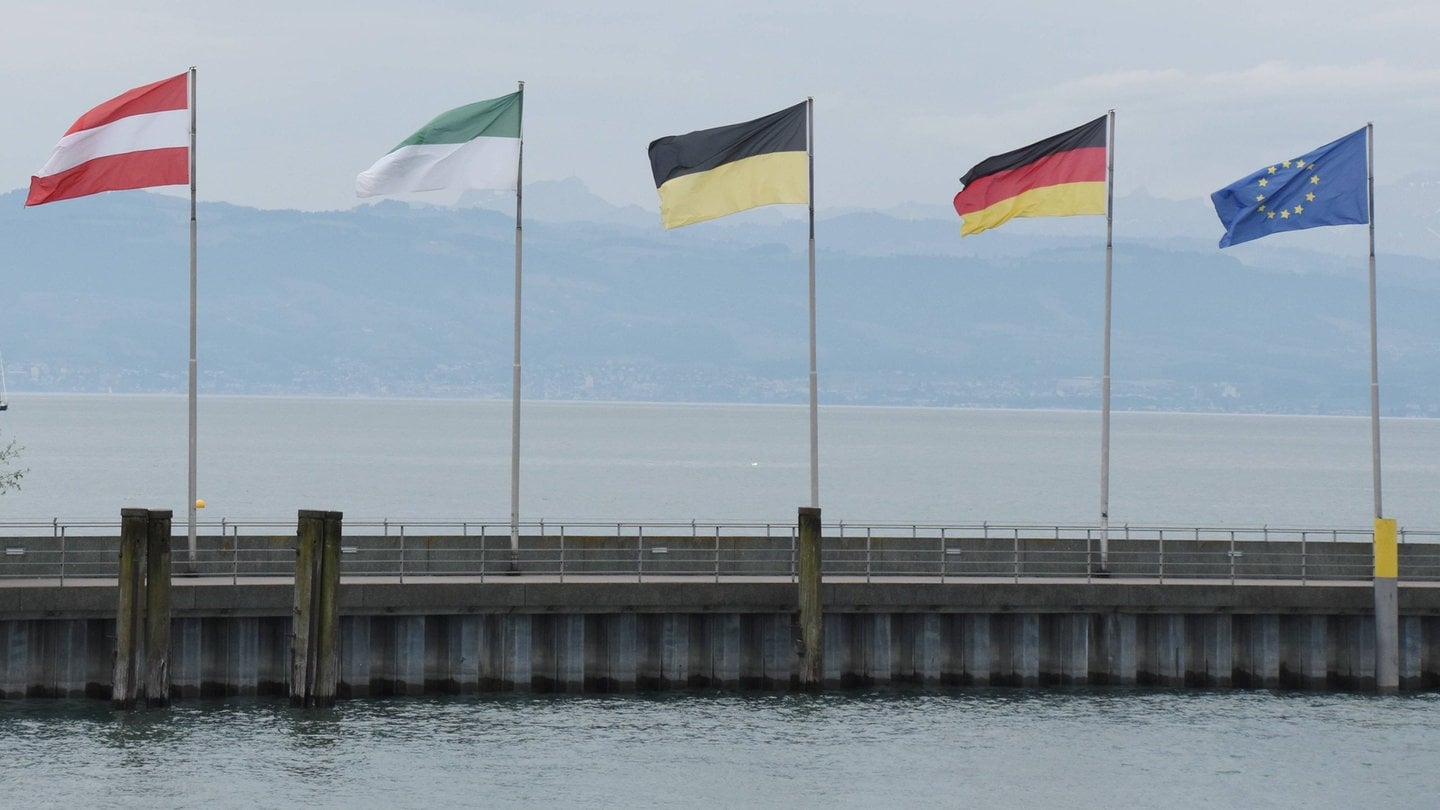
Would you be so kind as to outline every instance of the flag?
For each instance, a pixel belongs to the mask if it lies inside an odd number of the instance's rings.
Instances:
[[[655,139],[649,146],[648,152],[660,201],[662,224],[668,229],[721,217],[755,207],[776,204],[809,202],[807,101],[792,107],[751,121]]]
[[[189,183],[189,111],[187,74],[183,74],[128,91],[86,112],[69,128],[37,175],[32,176],[26,207],[108,191]]]
[[[358,197],[448,189],[517,190],[519,180],[523,92],[517,92],[501,97],[469,104],[443,113],[396,146],[368,169],[357,176],[356,191]]]
[[[1210,195],[1225,232],[1218,245],[1222,248],[1259,238],[1272,233],[1332,225],[1370,222],[1368,198],[1368,166],[1366,130],[1362,129],[1304,155],[1267,166]]]
[[[1036,217],[1104,214],[1106,210],[1106,118],[1102,116],[1094,121],[1019,149],[987,158],[974,166],[961,179],[964,188],[954,197],[954,207],[963,220],[961,236],[974,234],[1000,225],[1015,217]]]

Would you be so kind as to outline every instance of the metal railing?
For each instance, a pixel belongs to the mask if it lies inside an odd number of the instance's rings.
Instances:
[[[899,578],[1023,580],[1036,578],[1176,580],[1337,582],[1369,580],[1373,574],[1369,530],[1112,526],[1104,568],[1100,566],[1099,530],[1093,526],[871,524],[827,523],[822,542],[823,575],[835,581],[874,581]],[[401,580],[440,577],[486,578],[521,574],[553,577],[558,581],[604,578],[721,580],[736,577],[793,580],[796,574],[796,526],[776,523],[532,522],[522,524],[518,550],[511,549],[508,522],[402,521],[346,520],[341,564],[345,577],[387,577]],[[0,580],[92,581],[116,577],[118,522],[55,522],[47,523],[0,523]],[[295,521],[222,521],[201,524],[195,560],[190,560],[183,536],[175,538],[175,571],[182,575],[244,579],[293,576]],[[1401,531],[1400,575],[1403,582],[1440,582],[1440,531]]]

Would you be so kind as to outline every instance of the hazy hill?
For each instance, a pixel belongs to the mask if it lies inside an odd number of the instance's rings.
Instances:
[[[511,198],[469,194],[456,209],[385,202],[338,212],[263,211],[216,203],[200,205],[200,364],[203,392],[506,397],[509,391],[514,223]],[[527,186],[524,301],[525,395],[532,398],[804,402],[806,387],[806,229],[793,211],[766,209],[667,233],[642,209],[610,207],[575,181]],[[960,240],[955,216],[941,206],[892,212],[832,212],[817,225],[820,379],[823,402],[1095,408],[1100,368],[1104,229],[1101,218],[1017,222],[991,234]],[[1214,246],[1220,232],[1205,201],[1166,201],[1138,195],[1117,200],[1113,368],[1117,408],[1363,413],[1369,405],[1364,228],[1331,228],[1270,239],[1222,253]],[[0,195],[0,240],[7,258],[0,279],[0,342],[12,391],[183,391],[187,345],[187,201],[135,191],[24,209],[22,192]],[[1408,215],[1382,225],[1380,300],[1382,399],[1386,413],[1440,415],[1437,237],[1431,232],[1440,186],[1420,180],[1383,190]]]

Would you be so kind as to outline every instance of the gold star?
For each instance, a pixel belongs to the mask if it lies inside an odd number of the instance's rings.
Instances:
[[[1258,182],[1259,186],[1263,187],[1268,186],[1268,180],[1262,177]]]
[[[1319,175],[1315,175],[1310,178],[1310,184],[1319,184],[1320,180],[1318,176]]]
[[[1281,166],[1287,169],[1291,167],[1291,161],[1287,160],[1286,161],[1282,161]]]
[[[1267,215],[1267,219],[1272,219],[1276,216],[1274,211],[1270,211]]]
[[[1258,208],[1258,210],[1263,212],[1267,210],[1267,208],[1265,205],[1261,204]]]
[[[1268,173],[1272,175],[1277,173],[1277,167],[1273,166],[1272,166],[1268,168]]]
[[[1294,208],[1294,213],[1297,215],[1303,214],[1303,206],[1297,204]]]
[[[1307,193],[1306,198],[1307,201],[1312,202],[1317,198],[1313,192],[1311,193]]]
[[[1257,202],[1262,202],[1266,199],[1264,195],[1257,195],[1255,199],[1256,199]]]
[[[1288,219],[1290,215],[1289,210],[1283,210],[1279,213],[1282,219]]]

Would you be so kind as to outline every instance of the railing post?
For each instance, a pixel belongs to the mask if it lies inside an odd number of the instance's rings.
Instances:
[[[1231,584],[1234,585],[1236,582],[1236,564],[1235,531],[1232,529],[1229,534],[1229,564]]]
[[[797,542],[797,528],[792,526],[790,536],[789,574],[792,582],[798,582]]]
[[[63,533],[60,538],[60,562],[59,581],[61,586],[65,586],[67,552],[65,535]]]
[[[402,525],[399,537],[399,559],[398,578],[400,584],[404,584],[405,568],[405,535]]]
[[[721,569],[720,533],[721,529],[718,523],[715,527],[714,548],[714,575],[716,584],[720,581]]]
[[[1300,543],[1301,558],[1300,562],[1301,566],[1301,579],[1302,585],[1307,584],[1308,570],[1308,550],[1306,533],[1302,529]]]
[[[481,525],[479,562],[480,572],[479,576],[481,584],[485,581],[486,569],[486,543],[487,539],[486,526],[483,522]]]
[[[1011,530],[1013,535],[1012,548],[1012,555],[1013,573],[1014,581],[1018,584],[1020,577],[1020,550],[1019,529],[1015,528]]]
[[[644,560],[643,539],[643,525],[637,525],[637,582],[643,582],[643,564]]]
[[[561,525],[558,541],[559,545],[559,582],[564,582],[566,560],[565,551],[565,528],[563,524]]]
[[[1093,582],[1094,571],[1095,566],[1090,563],[1094,558],[1092,529],[1085,526],[1086,555],[1085,578],[1087,584]]]
[[[1159,529],[1157,544],[1158,554],[1158,578],[1160,583],[1164,584],[1165,574],[1164,541],[1164,529]]]
[[[872,544],[871,527],[866,527],[866,547],[865,570],[865,580],[868,584],[871,580],[872,560]]]
[[[946,532],[945,528],[941,527],[940,531],[939,544],[940,580],[941,584],[945,583],[947,565]]]

